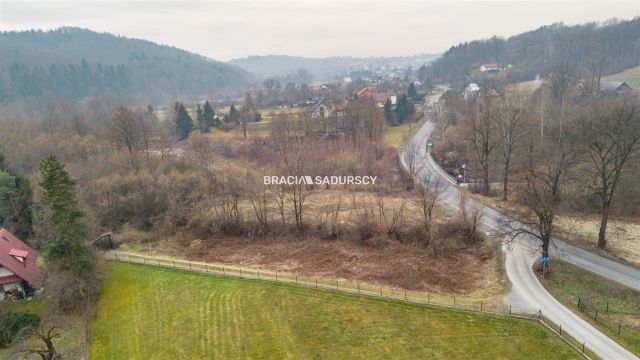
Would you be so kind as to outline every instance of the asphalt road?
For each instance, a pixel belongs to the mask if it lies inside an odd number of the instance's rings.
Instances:
[[[505,268],[512,286],[510,293],[505,298],[505,303],[511,306],[513,313],[534,314],[541,310],[543,315],[562,327],[562,329],[603,359],[640,359],[595,328],[556,300],[539,282],[531,267],[540,255],[538,240],[531,237],[521,236],[511,243],[504,242],[503,249],[505,256]],[[554,256],[640,291],[640,270],[590,252],[554,238],[550,247],[550,253]],[[419,150],[416,168],[419,178],[431,177],[431,181],[438,179],[449,184],[441,198],[440,205],[453,210],[458,210],[460,190],[453,179],[436,166],[426,152],[426,142],[430,137],[435,125],[427,120],[410,141],[414,142]],[[513,221],[505,215],[470,198],[469,205],[481,209],[483,214],[482,222],[487,227],[498,230],[505,220]],[[442,93],[428,97],[428,102],[432,104],[437,101]]]

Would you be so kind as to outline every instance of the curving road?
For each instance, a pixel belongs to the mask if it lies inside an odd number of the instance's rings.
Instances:
[[[531,314],[541,311],[543,315],[562,327],[569,334],[603,359],[640,359],[598,330],[560,303],[544,289],[531,268],[539,255],[539,244],[535,238],[521,236],[513,242],[502,246],[505,256],[505,268],[512,285],[511,291],[505,298],[505,303],[512,307],[513,312]],[[577,247],[557,239],[553,239],[549,251],[556,257],[640,291],[640,269],[628,266]],[[410,141],[415,143],[419,150],[416,166],[420,180],[426,177],[436,178],[449,183],[440,200],[441,205],[454,210],[458,209],[460,190],[453,179],[441,170],[426,153],[426,142],[430,137],[435,125],[427,120]],[[483,214],[482,222],[486,226],[497,230],[505,220],[513,221],[505,215],[470,198],[470,206],[481,209]],[[429,104],[436,103],[443,92],[427,98]],[[402,154],[401,158],[404,165],[406,157]]]

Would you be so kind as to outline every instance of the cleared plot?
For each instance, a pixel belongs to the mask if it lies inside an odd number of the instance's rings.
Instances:
[[[98,312],[91,329],[91,358],[96,359],[186,359],[285,358],[299,359],[318,358],[357,358],[504,359],[537,357],[549,359],[566,359],[578,357],[557,338],[535,322],[474,313],[467,313],[325,291],[264,282],[216,277],[172,270],[116,263],[110,263],[108,268]]]
[[[418,126],[418,124],[412,123],[405,124],[396,126],[390,126],[385,129],[385,138],[388,144],[393,147],[399,148],[403,143],[406,138],[411,131],[415,130]]]

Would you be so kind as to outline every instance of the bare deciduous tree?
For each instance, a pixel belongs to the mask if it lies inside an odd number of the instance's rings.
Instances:
[[[531,214],[530,219],[524,219],[520,222],[507,222],[506,228],[510,235],[512,240],[519,236],[524,235],[538,239],[541,243],[542,256],[548,257],[552,237],[556,231],[554,221],[560,204],[562,191],[569,179],[568,172],[577,162],[576,150],[574,145],[567,136],[562,134],[563,130],[558,129],[560,124],[556,124],[549,141],[546,141],[544,146],[536,146],[537,142],[531,138],[528,144],[527,159],[527,164],[519,182],[518,190],[522,204],[530,210]]]
[[[416,190],[417,196],[414,201],[420,211],[420,216],[426,239],[428,245],[433,238],[435,230],[433,220],[434,211],[441,196],[447,188],[441,181],[437,180],[427,185],[419,185]]]
[[[402,155],[402,160],[404,160],[404,174],[406,185],[406,190],[412,190],[415,186],[420,168],[420,145],[413,141],[409,141],[405,148],[404,152]]]
[[[635,98],[627,98],[619,99],[605,98],[594,102],[581,114],[578,120],[580,143],[585,147],[588,167],[586,167],[587,175],[591,180],[593,190],[600,199],[600,206],[601,218],[598,236],[598,244],[599,248],[605,248],[607,240],[606,235],[607,226],[617,186],[629,160],[640,147],[640,108]]]
[[[467,191],[461,191],[459,201],[459,226],[464,232],[465,237],[469,245],[482,241],[483,237],[479,232],[479,228],[483,214],[481,208],[471,205]]]
[[[496,119],[496,129],[500,138],[500,152],[503,168],[503,191],[502,197],[505,202],[508,197],[508,184],[511,171],[513,153],[520,144],[523,132],[524,110],[519,106],[509,103],[505,103],[500,109]]]
[[[492,154],[498,142],[496,136],[494,116],[495,117],[494,101],[496,101],[496,97],[490,94],[488,94],[481,97],[478,103],[479,107],[478,115],[470,117],[471,135],[471,142],[474,149],[483,173],[483,195],[489,195],[489,175],[492,158]]]

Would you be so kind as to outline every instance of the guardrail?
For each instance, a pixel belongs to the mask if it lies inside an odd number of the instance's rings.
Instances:
[[[170,258],[148,256],[136,254],[119,252],[108,252],[104,254],[106,260],[178,270],[211,275],[280,283],[311,288],[315,288],[352,294],[362,296],[398,301],[459,311],[482,313],[489,315],[514,318],[538,322],[587,360],[591,359],[585,352],[585,344],[582,342],[582,350],[554,329],[555,325],[543,317],[541,312],[531,316],[512,314],[511,307],[505,309],[495,308],[481,300],[473,300],[420,292],[404,290],[372,285],[367,283],[320,279],[283,272],[261,270],[201,262],[195,262]]]
[[[456,178],[454,177],[443,169],[433,158],[430,151],[427,151],[427,152],[426,156],[428,161],[435,170],[450,183],[454,185],[460,185],[464,186],[466,184],[459,184]]]

